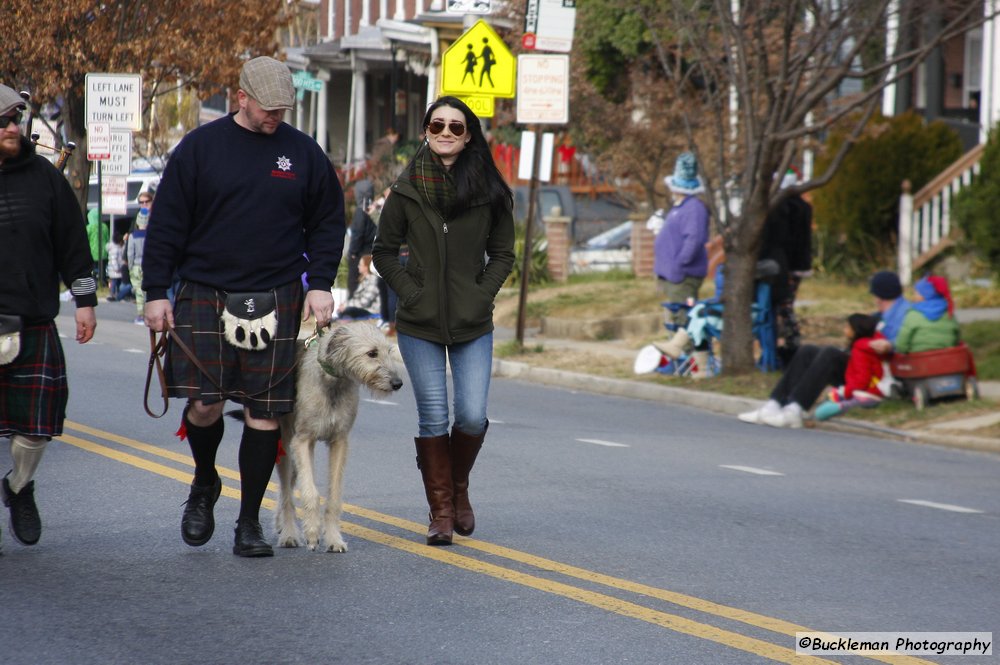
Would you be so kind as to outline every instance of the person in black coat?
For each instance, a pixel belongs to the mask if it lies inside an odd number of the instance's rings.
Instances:
[[[353,297],[359,282],[359,262],[362,256],[371,254],[376,232],[376,226],[368,212],[369,206],[373,203],[374,193],[374,186],[370,180],[364,179],[355,183],[354,192],[356,205],[350,229],[350,242],[348,250],[348,298]]]
[[[4,266],[0,284],[0,437],[9,438],[12,468],[0,481],[0,498],[9,510],[12,535],[23,545],[34,545],[40,538],[42,526],[34,495],[34,476],[49,440],[62,434],[68,397],[65,357],[55,321],[60,309],[60,282],[69,289],[75,302],[75,340],[82,344],[92,340],[96,327],[97,283],[91,272],[93,265],[83,214],[68,181],[49,161],[35,152],[35,146],[22,134],[20,126],[26,106],[21,96],[7,85],[0,85],[0,265]]]

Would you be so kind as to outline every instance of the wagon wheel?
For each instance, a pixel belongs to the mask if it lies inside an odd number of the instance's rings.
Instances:
[[[965,385],[965,393],[968,400],[973,401],[980,399],[980,395],[977,378],[973,377],[967,377]]]
[[[912,397],[915,407],[918,411],[922,410],[926,407],[930,400],[927,388],[923,385],[919,385],[914,388]]]

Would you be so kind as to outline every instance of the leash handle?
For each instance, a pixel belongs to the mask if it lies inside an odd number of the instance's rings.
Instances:
[[[166,414],[169,406],[165,375],[162,364],[162,359],[166,351],[166,332],[158,340],[156,334],[151,328],[149,332],[150,342],[150,354],[145,382],[143,406],[146,413],[153,418],[160,418]],[[162,412],[157,414],[152,411],[149,405],[149,395],[154,368],[155,368],[160,386],[163,408]]]

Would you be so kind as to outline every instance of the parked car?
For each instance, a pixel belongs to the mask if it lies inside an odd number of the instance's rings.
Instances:
[[[570,269],[571,273],[602,272],[612,270],[630,270],[632,260],[631,245],[632,221],[627,221],[591,238],[580,247],[570,252]]]
[[[554,207],[561,207],[562,215],[570,218],[570,229],[571,239],[575,241],[577,213],[575,199],[570,189],[562,185],[552,185],[540,184],[536,191],[535,224],[539,224],[533,228],[540,229],[542,217],[550,214]],[[516,186],[514,190],[514,213],[515,221],[522,222],[527,218],[530,187],[526,186]]]

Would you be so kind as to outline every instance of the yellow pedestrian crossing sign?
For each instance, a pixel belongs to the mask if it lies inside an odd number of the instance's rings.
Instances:
[[[511,98],[515,96],[516,84],[516,60],[497,33],[483,20],[479,20],[445,51],[442,58],[442,93],[457,96],[487,96]]]

